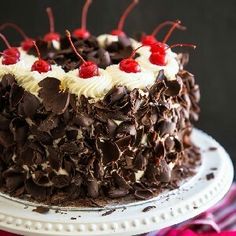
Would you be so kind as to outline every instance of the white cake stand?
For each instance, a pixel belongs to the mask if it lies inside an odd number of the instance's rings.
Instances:
[[[164,228],[184,221],[193,217],[206,210],[218,202],[226,194],[229,189],[233,179],[233,165],[228,155],[220,145],[208,135],[198,130],[194,130],[192,138],[194,142],[201,148],[202,156],[202,165],[195,176],[190,179],[178,189],[163,193],[158,197],[148,201],[144,201],[134,205],[130,204],[123,206],[115,206],[116,210],[113,213],[103,216],[112,206],[100,211],[97,209],[93,210],[89,209],[71,209],[67,211],[61,211],[57,212],[52,209],[48,213],[43,215],[32,211],[35,207],[31,204],[26,207],[25,203],[20,202],[3,195],[0,196],[0,229],[15,233],[22,235],[32,236],[41,235],[69,236],[112,235],[132,235],[144,233]],[[207,180],[209,174],[215,178]],[[149,206],[149,211],[144,212],[142,211]],[[217,147],[216,151],[211,147]]]

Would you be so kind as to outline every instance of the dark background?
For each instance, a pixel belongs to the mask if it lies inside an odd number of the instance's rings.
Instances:
[[[192,1],[186,0],[140,0],[140,3],[132,13],[128,19],[125,30],[131,34],[142,31],[149,32],[159,23],[165,20],[171,20],[180,19],[189,29],[185,32],[175,32],[169,43],[180,42],[192,42],[198,45],[197,49],[191,53],[191,59],[188,68],[195,75],[197,80],[201,87],[202,98],[201,103],[202,112],[200,120],[197,126],[217,139],[226,149],[230,154],[236,164],[236,105],[235,101],[236,91],[236,10],[236,0],[230,0],[221,1],[211,0],[196,0]],[[23,0],[19,1],[11,0],[7,1],[1,1],[0,13],[0,24],[8,21],[15,22],[24,28],[29,35],[33,37],[44,34],[48,31],[48,23],[45,11],[46,6],[52,6],[54,10],[56,21],[56,29],[61,32],[64,32],[65,28],[72,29],[80,25],[81,8],[84,0]],[[128,4],[129,0],[95,0],[90,9],[88,17],[88,26],[91,32],[97,35],[101,33],[108,32],[114,28],[122,11]],[[5,32],[12,43],[20,39],[11,29]],[[0,43],[2,48],[4,44]]]

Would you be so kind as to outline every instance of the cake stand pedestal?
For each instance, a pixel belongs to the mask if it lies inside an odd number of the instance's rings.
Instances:
[[[229,189],[233,179],[233,166],[229,156],[221,146],[216,141],[206,134],[201,131],[195,129],[193,133],[192,138],[195,144],[200,147],[202,155],[202,164],[196,175],[188,180],[178,189],[171,191],[164,192],[157,197],[150,200],[127,205],[109,206],[103,210],[87,208],[71,209],[57,211],[52,208],[48,213],[43,215],[32,211],[35,207],[32,203],[23,202],[6,196],[1,193],[0,200],[0,229],[15,233],[22,235],[31,236],[47,235],[64,236],[119,235],[134,235],[153,231],[179,223],[189,219],[203,212],[214,205],[223,198]]]

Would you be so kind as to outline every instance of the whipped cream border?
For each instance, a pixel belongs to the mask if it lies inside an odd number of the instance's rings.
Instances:
[[[4,74],[12,74],[16,77],[16,81],[27,91],[37,96],[40,88],[38,84],[40,81],[47,77],[54,77],[62,81],[64,87],[68,88],[69,92],[78,96],[84,95],[85,96],[96,100],[102,99],[105,95],[113,86],[120,85],[126,86],[129,90],[133,90],[134,88],[143,89],[152,85],[155,83],[155,78],[160,70],[164,70],[164,73],[168,80],[172,80],[176,79],[176,75],[179,70],[179,65],[177,59],[177,55],[170,50],[167,51],[167,66],[159,66],[150,63],[149,58],[150,54],[151,54],[149,46],[144,46],[137,51],[141,55],[135,60],[140,64],[142,71],[138,73],[127,73],[119,70],[118,65],[112,65],[107,67],[106,70],[99,69],[100,76],[96,76],[88,79],[83,79],[78,77],[78,70],[71,71],[66,73],[59,65],[52,65],[52,71],[45,73],[39,73],[36,71],[31,71],[31,66],[37,59],[37,57],[28,54],[20,48],[18,48],[21,54],[21,57],[19,62],[13,65],[2,65],[2,58],[0,58],[0,81]],[[107,44],[118,41],[118,36],[104,34],[97,37],[100,46],[103,47]],[[131,44],[134,49],[142,45],[141,43],[131,38],[130,37]]]

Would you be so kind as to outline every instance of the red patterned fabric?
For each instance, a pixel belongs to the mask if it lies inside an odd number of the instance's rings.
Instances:
[[[146,235],[149,236],[236,236],[236,183],[232,185],[230,190],[224,198],[223,200],[207,211],[192,219],[175,226],[164,229],[157,232],[153,232]]]

